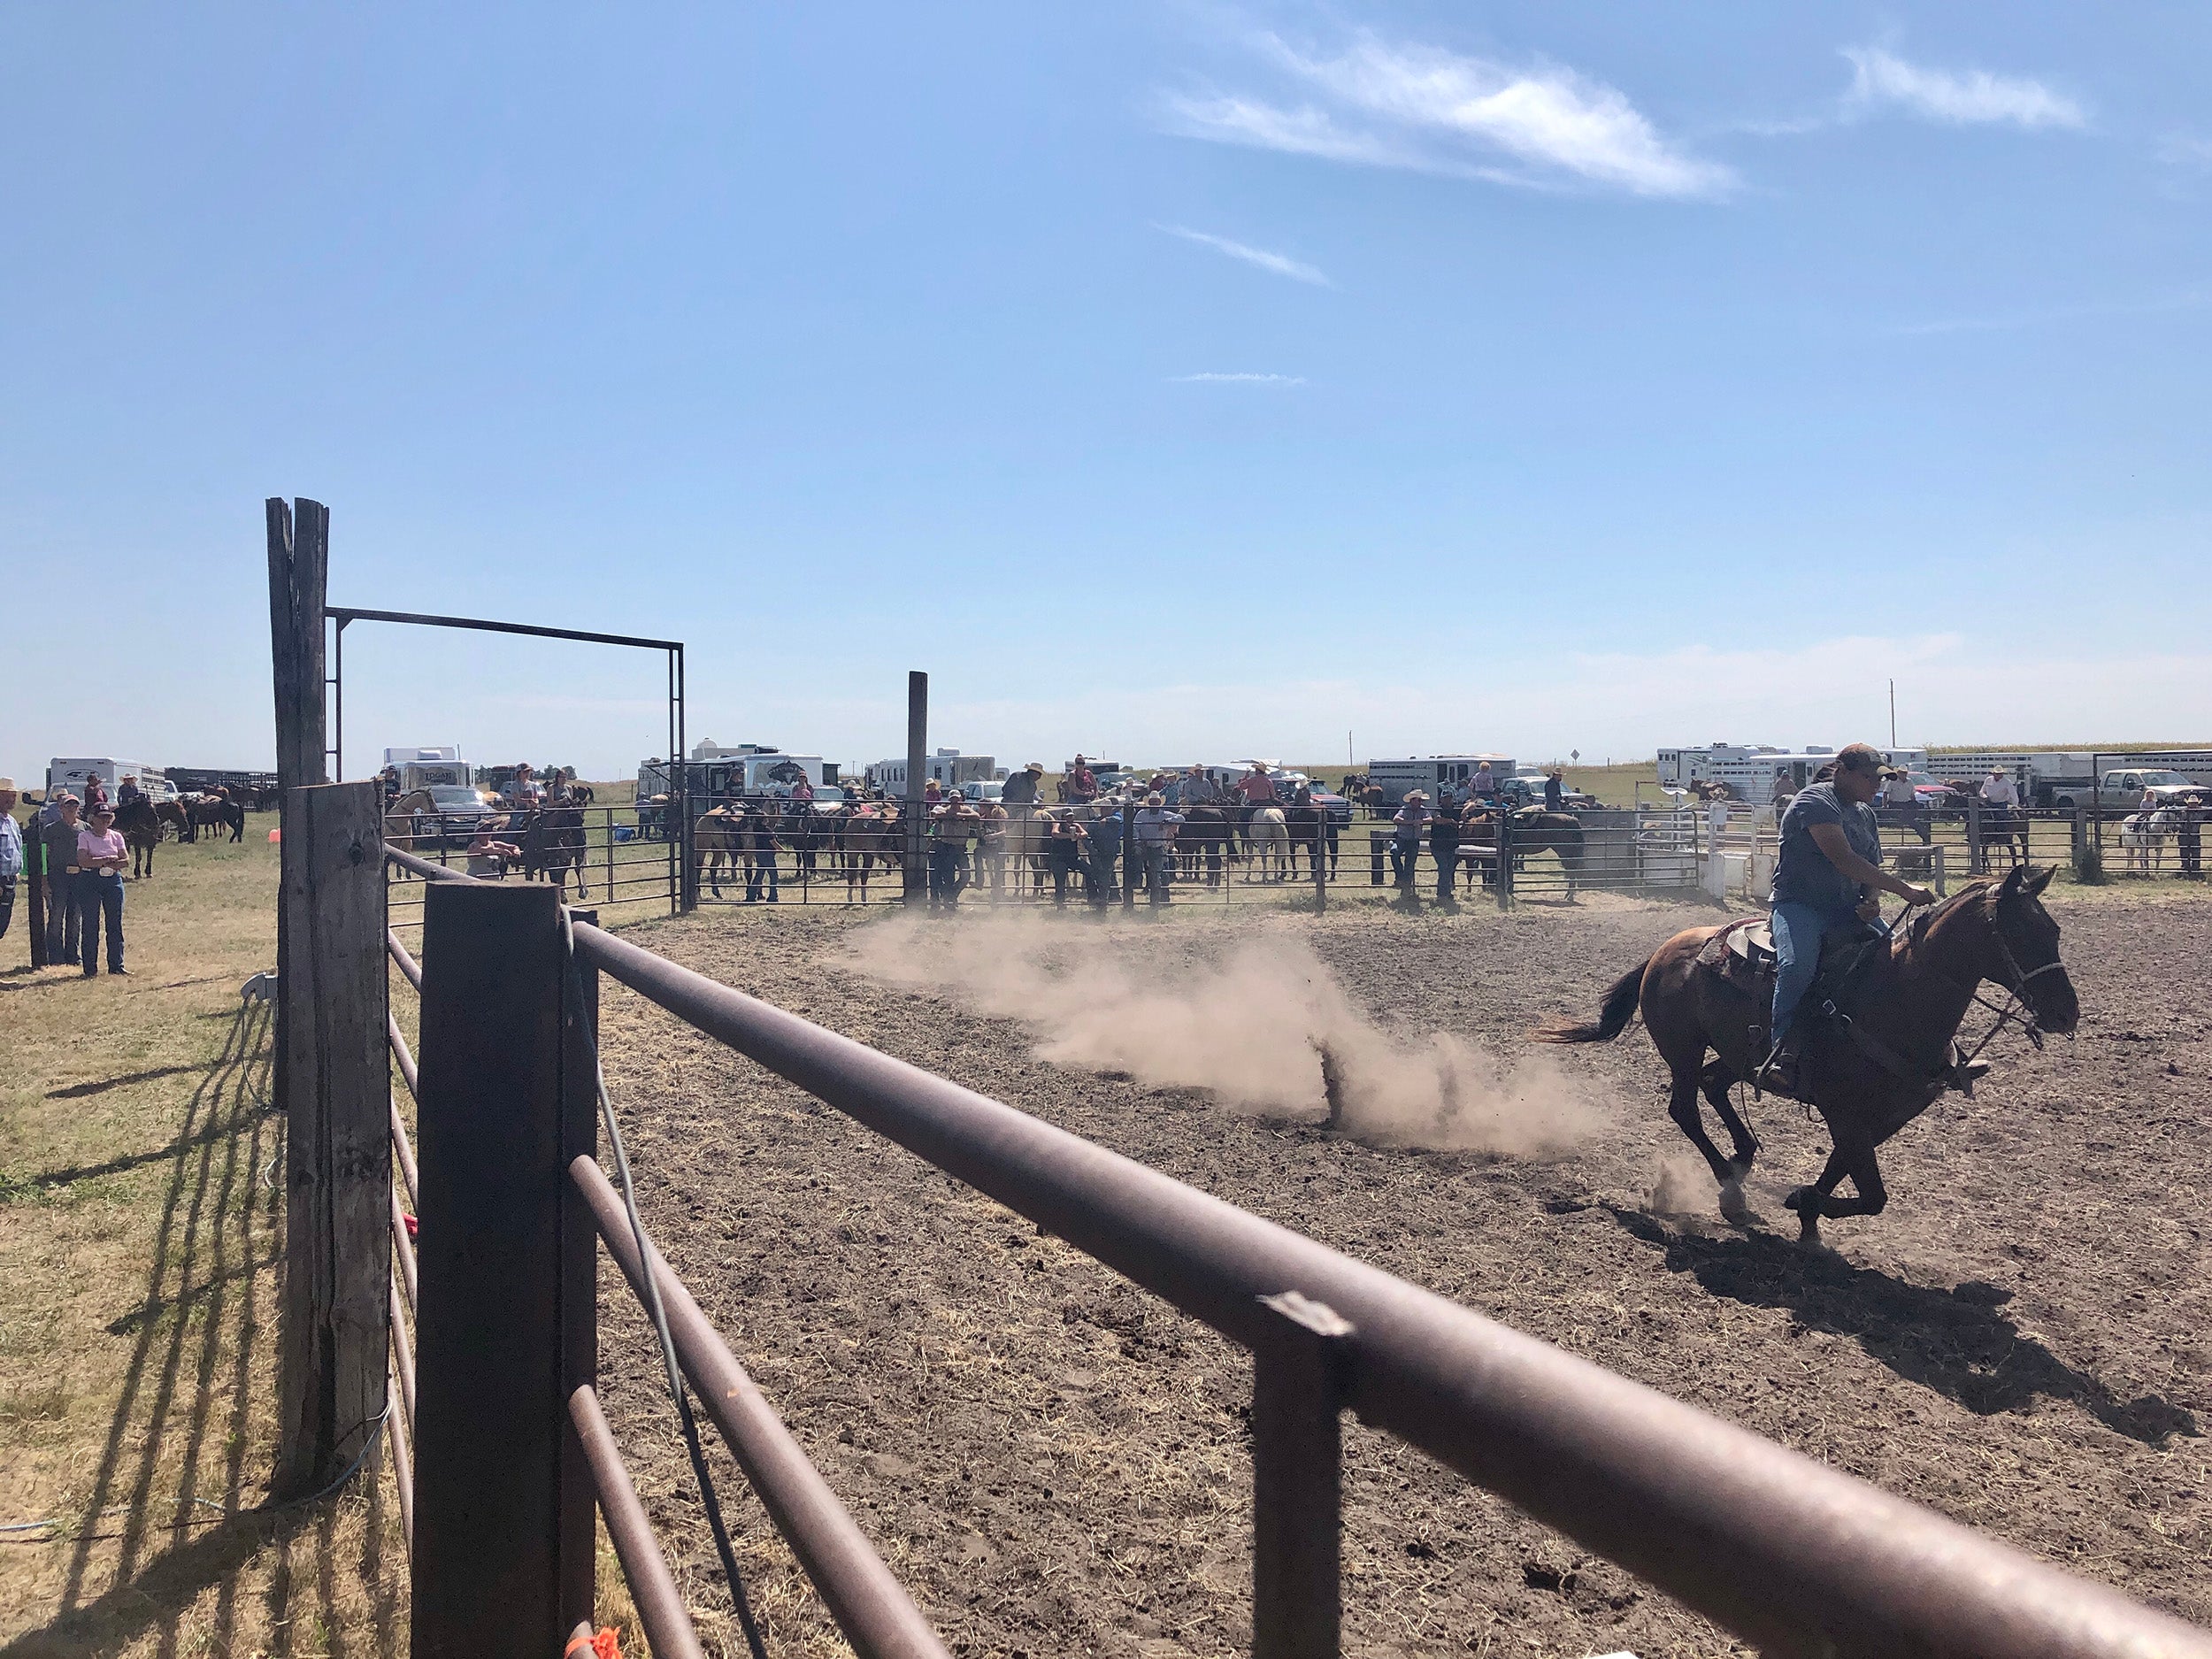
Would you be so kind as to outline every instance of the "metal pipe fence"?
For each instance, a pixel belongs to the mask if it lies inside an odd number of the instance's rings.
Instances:
[[[2211,1636],[1423,1290],[1017,1110],[720,985],[579,920],[567,973],[602,973],[1072,1244],[1251,1351],[1254,1357],[1255,1651],[1266,1659],[1338,1652],[1339,1422],[1348,1408],[1770,1652],[2212,1656]],[[941,1653],[941,1648],[666,1264],[644,1243],[594,1156],[581,1152],[565,1164],[569,1181],[634,1290],[657,1286],[682,1365],[857,1654]],[[565,1404],[594,1459],[598,1498],[638,1555],[633,1594],[666,1606],[631,1512],[615,1521],[627,1482],[592,1399],[572,1388]],[[478,950],[470,911],[448,905],[438,937],[463,954]],[[562,1089],[556,1079],[524,1107],[552,1114]],[[446,995],[433,953],[425,1007]],[[504,1033],[479,1021],[472,1040],[495,1045]],[[398,854],[445,888],[455,879]]]

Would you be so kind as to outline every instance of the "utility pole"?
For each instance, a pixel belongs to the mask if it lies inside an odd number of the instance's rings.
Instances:
[[[1890,733],[1893,751],[1898,745],[1896,720],[1895,687],[1893,677],[1888,680],[1890,712]]]

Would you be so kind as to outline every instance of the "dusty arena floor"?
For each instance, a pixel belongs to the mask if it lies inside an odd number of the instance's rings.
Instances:
[[[1521,1033],[1547,1016],[1590,1010],[1601,987],[1700,910],[1621,901],[1463,916],[1041,918],[1003,930],[974,915],[949,926],[825,913],[729,914],[631,935],[710,975],[998,1097],[1611,1368],[2187,1617],[2212,1623],[2212,1476],[2201,1429],[2212,1417],[2211,1285],[2201,1234],[2212,1155],[2212,996],[2204,977],[2212,904],[2098,899],[2055,905],[2085,1014],[2078,1038],[2035,1055],[2014,1040],[1973,1102],[1950,1096],[1886,1149],[1887,1214],[1827,1224],[1832,1256],[1801,1253],[1780,1193],[1816,1172],[1825,1135],[1789,1106],[1763,1104],[1753,1229],[1720,1224],[1702,1169],[1663,1116],[1662,1075],[1640,1027],[1610,1047],[1532,1055]],[[1239,1652],[1248,1639],[1248,1369],[1239,1351],[1018,1219],[611,986],[605,1001],[610,1082],[630,1133],[648,1221],[712,1317],[957,1653],[1166,1655]],[[1392,1440],[1347,1426],[1347,1647],[1363,1654],[1739,1652],[1727,1636]],[[696,1604],[725,1607],[642,1325],[625,1296],[607,1296],[610,1409]],[[1362,1141],[1317,1130],[1318,1068],[1284,1033],[1300,1021],[1336,1022],[1398,1071]],[[729,1503],[779,1651],[833,1651],[831,1629],[749,1495]],[[1432,1110],[1438,1068],[1459,1070],[1459,1118]]]

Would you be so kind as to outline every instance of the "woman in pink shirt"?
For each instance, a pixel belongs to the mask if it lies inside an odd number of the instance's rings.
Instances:
[[[89,823],[78,830],[76,860],[70,872],[70,892],[79,911],[83,977],[97,977],[98,943],[102,918],[105,916],[108,971],[124,976],[123,890],[122,869],[129,856],[123,835],[113,828],[114,810],[104,802],[92,808]]]

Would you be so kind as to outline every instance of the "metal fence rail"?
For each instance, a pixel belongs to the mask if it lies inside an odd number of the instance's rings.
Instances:
[[[588,924],[572,928],[576,958],[1094,1256],[1254,1353],[1255,1650],[1265,1659],[1338,1652],[1339,1413],[1348,1407],[1770,1652],[2212,1656],[2211,1636],[1426,1292],[1034,1118],[700,976]],[[930,1652],[871,1632],[856,1616],[890,1581],[864,1540],[842,1560],[833,1545],[842,1515],[664,1263],[653,1265],[695,1385],[860,1654]],[[614,1192],[589,1157],[569,1166],[608,1247],[636,1288],[644,1278]],[[826,1532],[791,1520],[795,1502],[825,1506]]]

